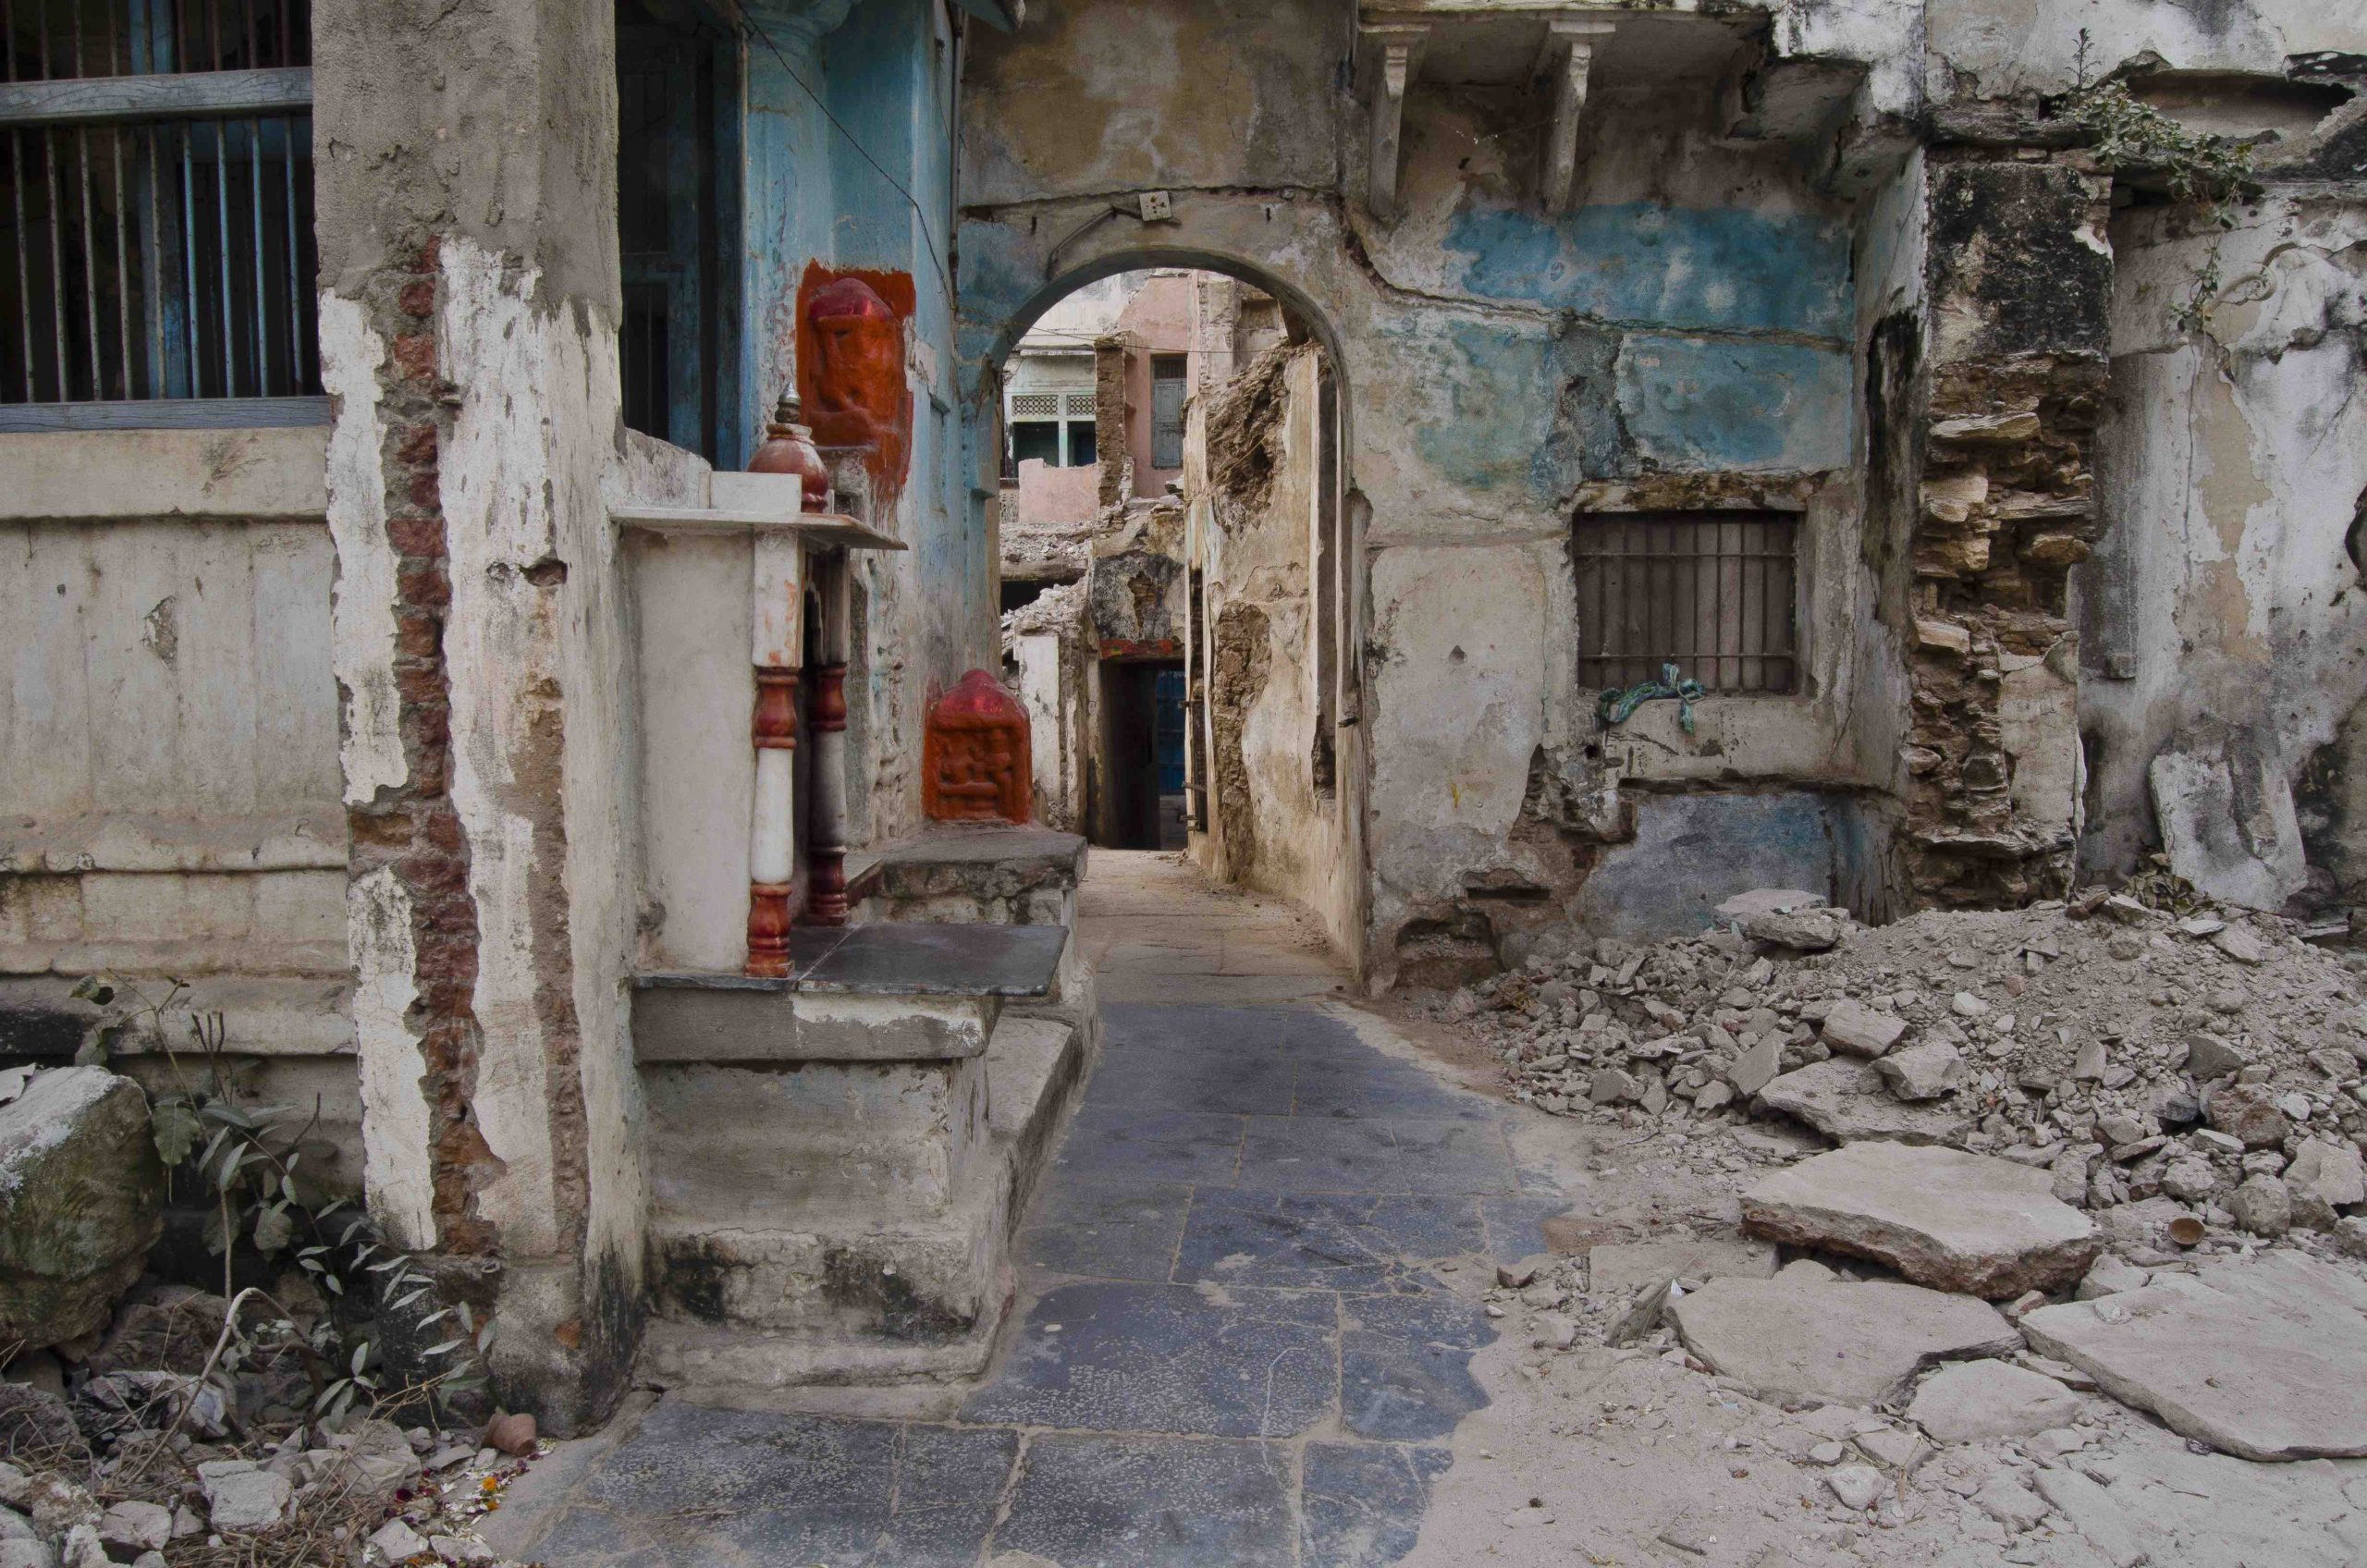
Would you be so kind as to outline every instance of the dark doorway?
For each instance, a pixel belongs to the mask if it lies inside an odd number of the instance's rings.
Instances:
[[[1182,662],[1173,660],[1105,661],[1100,669],[1098,758],[1099,807],[1094,814],[1093,841],[1102,847],[1122,849],[1183,849],[1186,840],[1184,778],[1184,686]]]

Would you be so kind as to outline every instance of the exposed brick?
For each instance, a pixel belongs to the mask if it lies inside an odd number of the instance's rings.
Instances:
[[[436,339],[433,334],[411,332],[397,334],[390,346],[391,357],[399,375],[416,381],[430,381],[435,378],[436,364]]]

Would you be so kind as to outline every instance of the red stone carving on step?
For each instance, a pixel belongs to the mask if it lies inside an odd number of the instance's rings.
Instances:
[[[905,370],[904,323],[913,313],[914,296],[911,277],[899,272],[835,272],[812,263],[801,282],[797,328],[799,388],[818,447],[828,449],[860,448],[874,485],[876,518],[889,517],[904,481],[913,419],[913,404]]]
[[[938,821],[996,820],[1017,824],[1029,821],[1031,778],[1029,723],[1024,708],[989,671],[971,670],[929,709],[925,730],[923,790],[925,815]]]

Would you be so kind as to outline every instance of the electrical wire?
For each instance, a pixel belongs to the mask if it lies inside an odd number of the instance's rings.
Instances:
[[[743,9],[738,15],[742,26],[771,53],[784,73],[814,104],[828,123],[905,202],[918,219],[923,242],[942,285],[949,306],[955,297],[952,277],[935,246],[928,216],[910,190],[883,165],[851,130],[835,116],[822,98],[800,74],[767,31]]]

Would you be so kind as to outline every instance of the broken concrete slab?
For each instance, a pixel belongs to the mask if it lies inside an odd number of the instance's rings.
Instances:
[[[1822,1039],[1835,1051],[1866,1058],[1879,1057],[1896,1044],[1907,1029],[1907,1022],[1890,1013],[1883,1012],[1853,999],[1845,998],[1834,1003],[1822,1022]]]
[[[2340,1209],[2367,1201],[2367,1162],[2363,1162],[2358,1150],[2349,1144],[2311,1137],[2303,1141],[2284,1178],[2297,1194],[2304,1194],[2332,1208]]]
[[[1763,1106],[1787,1114],[1843,1144],[1871,1140],[1919,1145],[1960,1145],[1969,1133],[1973,1120],[1944,1101],[1905,1103],[1892,1096],[1871,1062],[1835,1057],[1779,1076],[1768,1084],[1758,1097]]]
[[[2367,1455],[2367,1283],[2297,1251],[2281,1249],[2257,1255],[2205,1259],[2192,1275],[2164,1273],[2142,1290],[2036,1310],[2022,1318],[2023,1332],[2041,1353],[2086,1370],[2115,1399],[2154,1414],[2183,1436],[2242,1458],[2265,1462]]]
[[[1838,945],[1846,930],[1841,922],[1833,915],[1810,912],[1782,912],[1759,914],[1743,923],[1743,932],[1747,937],[1789,950],[1803,952],[1824,952]]]
[[[2054,1379],[2004,1361],[1988,1359],[1949,1365],[1922,1382],[1906,1414],[1937,1442],[1953,1443],[2029,1436],[2068,1424],[2080,1411],[2079,1396]]]
[[[2068,1287],[2087,1271],[2103,1242],[2088,1217],[2052,1196],[2050,1173],[1964,1150],[1862,1141],[1767,1176],[1742,1196],[1745,1231],[1775,1241],[1866,1257],[1889,1265],[1917,1283],[1996,1299]]]
[[[2148,770],[2151,795],[2173,871],[2210,898],[2275,912],[2307,886],[2306,856],[2281,751],[2275,735],[2263,729],[2206,719],[2180,730],[2154,757]]]
[[[1789,1405],[1829,1403],[1871,1406],[1897,1398],[1915,1373],[1941,1360],[2012,1354],[2021,1343],[2015,1329],[1992,1306],[1971,1298],[1892,1282],[1818,1282],[1795,1279],[1752,1280],[1722,1278],[1669,1304],[1667,1310],[1687,1349],[1715,1371],[1763,1400]]]
[[[1703,1281],[1723,1277],[1772,1279],[1777,1268],[1777,1252],[1772,1243],[1751,1238],[1705,1238],[1596,1244],[1588,1253],[1588,1294],[1608,1299],[1626,1299],[1641,1289],[1674,1279]]]
[[[1735,895],[1717,905],[1714,913],[1721,925],[1745,924],[1755,917],[1823,906],[1826,901],[1822,895],[1800,889],[1760,888]]]
[[[1759,1094],[1779,1074],[1782,1041],[1772,1034],[1766,1035],[1735,1060],[1726,1070],[1726,1080],[1735,1091],[1746,1097]]]
[[[1895,1096],[1903,1100],[1920,1101],[1935,1099],[1956,1088],[1965,1074],[1965,1061],[1951,1044],[1935,1041],[1888,1053],[1876,1060],[1876,1070]]]

